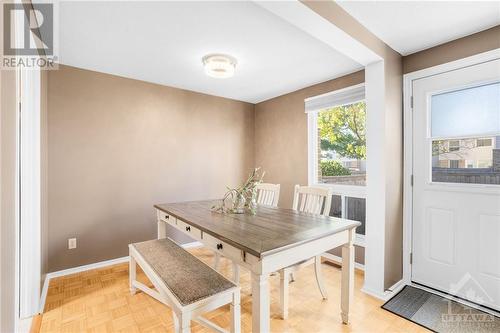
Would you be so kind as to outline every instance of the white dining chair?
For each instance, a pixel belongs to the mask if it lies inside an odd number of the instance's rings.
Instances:
[[[280,189],[280,184],[260,183],[256,185],[257,194],[257,198],[256,200],[258,205],[263,205],[273,207],[277,207],[279,199]],[[219,253],[214,252],[214,269],[219,271],[221,257]],[[233,270],[237,271],[233,274],[235,277],[235,282],[238,283],[239,277],[239,267],[233,265]]]
[[[261,183],[256,185],[257,195],[257,201],[256,199],[258,205],[262,205],[274,207],[277,207],[278,205],[280,190],[280,184]]]
[[[330,211],[332,196],[332,192],[330,188],[322,187],[305,186],[295,185],[293,204],[292,209],[302,212],[327,216],[329,215]],[[294,280],[293,273],[298,270],[306,266],[313,264],[315,265],[315,270],[316,280],[323,299],[327,299],[327,295],[321,271],[321,255],[319,255],[283,269],[280,272],[280,307],[282,319],[286,319],[288,316],[288,292],[289,282]]]

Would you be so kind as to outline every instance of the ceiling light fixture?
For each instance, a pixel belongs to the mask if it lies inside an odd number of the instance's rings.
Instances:
[[[205,70],[205,72],[208,76],[216,78],[228,78],[234,76],[235,69],[237,62],[235,58],[228,55],[220,54],[210,54],[203,57],[202,60]]]

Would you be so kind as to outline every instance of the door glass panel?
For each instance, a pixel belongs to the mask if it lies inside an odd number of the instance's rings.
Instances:
[[[500,134],[500,82],[434,95],[431,98],[431,136],[434,138],[445,138],[478,136],[482,136],[486,134],[492,135],[496,135]]]
[[[431,96],[431,125],[432,147],[432,182],[458,183],[489,184],[500,185],[500,82],[469,88]]]
[[[448,140],[432,140],[432,182],[462,183],[489,184],[500,184],[500,136],[488,137],[467,138]]]

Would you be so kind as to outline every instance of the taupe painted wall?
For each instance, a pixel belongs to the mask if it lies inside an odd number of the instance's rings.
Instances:
[[[355,73],[322,83],[259,103],[255,107],[255,160],[256,166],[260,166],[266,173],[264,181],[281,184],[279,206],[287,208],[291,207],[293,199],[293,186],[297,184],[308,185],[308,139],[307,116],[304,110],[304,99],[347,87],[364,82],[364,70]],[[356,248],[356,262],[364,264],[364,248]],[[335,250],[334,254],[339,255],[339,251]]]
[[[293,185],[298,184],[307,185],[308,179],[308,148],[307,144],[308,140],[307,115],[304,110],[304,99],[364,82],[364,70],[355,73],[290,93],[256,104],[255,109],[255,160],[256,166],[260,166],[266,173],[264,181],[281,184],[281,188],[279,204],[280,207],[291,207],[293,199]]]
[[[219,184],[237,183],[253,165],[253,148],[255,153],[255,165],[263,167],[266,172],[266,181],[283,184],[279,206],[290,207],[292,200],[292,188],[295,183],[307,184],[307,118],[302,107],[305,98],[363,82],[364,76],[362,71],[262,102],[255,106],[255,143],[253,139],[253,105],[239,102],[63,66],[62,71],[50,73],[49,84],[50,111],[46,121],[50,123],[48,134],[48,183],[50,200],[46,235],[50,234],[45,251],[44,272],[107,259],[124,255],[123,244],[129,242],[131,233],[138,239],[145,239],[154,234],[151,204],[160,201],[198,199],[219,196],[223,191]],[[387,108],[392,110],[386,124],[388,151],[402,152],[401,76],[404,68],[404,73],[500,47],[497,27],[405,57],[401,62],[401,57],[353,20],[335,3],[306,2],[312,10],[329,12],[332,20],[337,20],[342,27],[382,56],[386,62]],[[402,247],[401,201],[388,199],[385,244],[386,264],[385,285],[390,286],[400,278],[402,273]],[[386,188],[388,198],[402,198],[401,182],[402,160],[397,158],[400,163],[392,163],[386,174],[391,176]],[[67,238],[78,236],[78,250],[67,251]],[[205,179],[199,170],[193,172],[192,165],[210,168],[211,179]],[[108,236],[100,232],[94,238],[95,231],[103,229],[116,234],[111,242],[107,242]],[[212,158],[216,153],[223,157],[217,160],[229,159],[229,166]],[[197,129],[197,135],[188,135],[192,122]],[[243,161],[238,164],[236,156],[241,149]],[[142,198],[136,206],[128,204],[138,197]],[[183,157],[183,166],[171,154]],[[144,183],[141,174],[145,169],[148,176]],[[184,186],[183,179],[197,179]],[[234,111],[230,118],[222,109]],[[162,180],[161,185],[153,181],[157,176]],[[144,145],[153,148],[143,154]],[[223,170],[233,170],[231,174],[225,175]],[[95,245],[89,244],[88,239],[95,240]],[[225,136],[213,135],[223,131]],[[76,180],[87,179],[82,184]],[[200,146],[206,142],[206,150]],[[85,214],[77,214],[82,208]],[[125,222],[117,223],[122,217]]]
[[[377,148],[385,153],[384,156],[377,155],[371,157],[370,143],[367,148],[368,172],[371,164],[379,165],[390,156],[391,160],[384,169],[386,175],[372,175],[383,177],[384,185],[373,187],[369,174],[367,178],[368,196],[373,196],[374,192],[381,191],[385,201],[384,213],[385,223],[385,238],[379,243],[381,248],[366,248],[373,253],[384,252],[384,289],[389,287],[401,279],[403,274],[402,259],[402,250],[403,242],[402,227],[403,217],[402,213],[403,165],[403,124],[402,120],[403,110],[402,98],[403,94],[402,78],[403,70],[401,55],[386,44],[360,23],[336,3],[332,1],[312,1],[302,0],[304,4],[319,15],[345,32],[380,56],[384,60],[385,84],[385,110],[380,116],[384,123],[384,136],[380,141],[383,145],[383,149]],[[369,285],[379,278],[372,280],[369,267],[366,276],[366,280],[370,280]],[[371,207],[367,204],[367,223],[369,227]],[[373,124],[367,126],[367,130],[373,129]],[[368,112],[370,112],[370,105],[368,105]]]
[[[16,314],[15,303],[15,271],[16,263],[15,259],[16,233],[16,214],[15,210],[16,186],[15,182],[16,174],[16,120],[17,116],[16,79],[16,74],[14,70],[2,70],[0,73],[0,296],[0,332],[14,332]]]
[[[246,103],[64,66],[50,72],[48,76],[48,256],[48,270],[53,271],[123,256],[128,254],[127,244],[156,237],[156,228],[153,203],[218,198],[225,192],[225,185],[236,185],[241,183],[254,166],[254,105]],[[78,248],[73,250],[67,250],[67,239],[77,236]]]
[[[390,163],[385,163],[385,174],[386,184],[385,189],[386,193],[385,210],[386,217],[385,222],[385,260],[384,287],[387,289],[402,279],[403,275],[403,114],[402,61],[399,54],[391,53],[385,56],[385,91],[386,95],[385,112],[386,116],[385,121],[385,151],[389,153],[385,156],[390,158]],[[367,159],[371,158],[369,150],[367,153]]]
[[[403,57],[403,67],[404,73],[408,73],[470,56],[481,53],[500,48],[500,25],[497,26],[459,39],[458,39]]]

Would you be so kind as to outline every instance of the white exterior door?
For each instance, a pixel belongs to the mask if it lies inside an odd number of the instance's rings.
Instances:
[[[412,250],[412,281],[474,302],[500,311],[500,60],[495,60],[413,81],[413,173],[414,177],[413,196]]]

